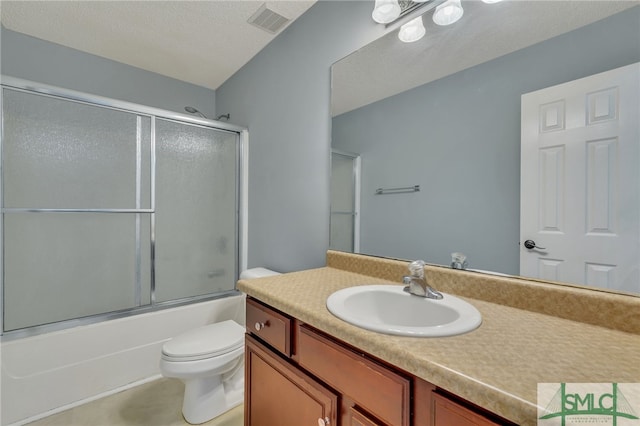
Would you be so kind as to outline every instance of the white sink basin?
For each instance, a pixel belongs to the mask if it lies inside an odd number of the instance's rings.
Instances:
[[[449,294],[443,293],[443,299],[437,300],[412,295],[404,291],[402,285],[365,285],[342,289],[330,295],[327,300],[327,307],[330,312],[337,317],[356,326],[373,331],[388,334],[419,337],[439,337],[456,335],[468,332],[477,328],[482,322],[481,314],[475,307],[467,302]]]

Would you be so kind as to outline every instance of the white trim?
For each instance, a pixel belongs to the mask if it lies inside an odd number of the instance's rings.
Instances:
[[[0,214],[0,337],[2,334],[2,330],[4,330],[4,250],[4,244],[2,243],[4,240],[4,216]],[[3,99],[4,97],[2,88],[0,85],[0,209],[4,206],[3,197],[3,166],[2,168],[3,161],[2,152],[4,132],[4,126],[3,122],[4,118],[3,109]],[[1,349],[0,351],[0,365],[2,365],[1,360],[2,362]],[[0,386],[0,401],[2,401],[1,396],[2,392],[1,391],[2,386]]]
[[[361,194],[361,156],[358,154],[354,160],[354,211],[354,253],[360,253],[360,228]]]

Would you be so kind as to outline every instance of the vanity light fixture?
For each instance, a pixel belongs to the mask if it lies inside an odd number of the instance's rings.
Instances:
[[[374,9],[372,13],[372,17],[374,21],[384,24],[392,22],[399,17],[401,12],[401,8],[397,0],[376,0],[375,3]]]
[[[411,14],[415,15],[419,9],[424,9],[423,14],[430,10],[434,10],[432,18],[435,24],[443,26],[450,25],[460,20],[464,13],[460,0],[375,0],[375,5],[372,14],[373,21],[387,25],[392,25],[395,21]],[[402,25],[398,34],[399,39],[404,42],[414,42],[419,40],[425,35],[426,31],[423,22],[422,15],[421,15]],[[503,0],[481,0],[487,4],[495,4]]]
[[[433,15],[433,20],[437,25],[441,25],[443,26],[452,24],[458,21],[463,15],[464,11],[461,5],[461,0],[448,0],[436,7],[435,11]]]
[[[421,39],[425,35],[426,31],[423,23],[422,16],[418,16],[418,17],[414,19],[403,25],[400,29],[398,36],[400,40],[407,43],[414,42]]]

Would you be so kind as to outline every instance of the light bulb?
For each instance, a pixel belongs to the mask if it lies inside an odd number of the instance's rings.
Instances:
[[[503,0],[483,0],[481,1],[487,4],[490,4],[497,3]]]
[[[416,41],[422,38],[425,34],[425,28],[423,24],[422,15],[416,18],[403,25],[400,29],[398,36],[400,40],[407,43]]]
[[[392,22],[400,16],[401,10],[397,0],[376,0],[375,3],[374,9],[372,13],[372,17],[374,21],[384,24]]]
[[[440,5],[436,7],[435,11],[433,15],[433,20],[435,24],[442,25],[449,25],[454,23],[460,19],[463,15],[464,11],[460,3],[460,0],[448,0]]]

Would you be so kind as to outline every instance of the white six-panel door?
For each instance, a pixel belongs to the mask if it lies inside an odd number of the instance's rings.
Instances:
[[[640,146],[640,62],[632,65],[522,95],[520,275],[625,291],[640,292]],[[527,249],[524,244],[526,240],[534,241],[537,248]]]

